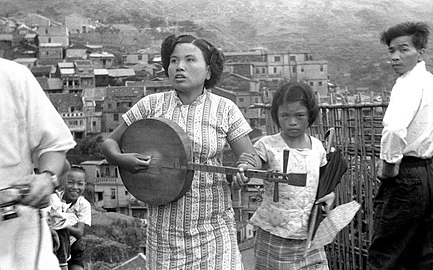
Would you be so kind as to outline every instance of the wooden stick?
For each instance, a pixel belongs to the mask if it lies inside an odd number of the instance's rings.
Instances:
[[[244,173],[246,177],[252,178],[258,178],[277,183],[284,183],[295,186],[306,186],[306,174],[294,173],[283,173],[271,171],[257,170],[251,169],[247,169]],[[238,173],[239,169],[235,167],[220,166],[203,164],[193,163],[188,163],[188,170],[201,171],[231,175]],[[174,166],[170,168],[176,168],[175,164]]]
[[[288,162],[289,156],[289,150],[284,150],[283,153],[283,173],[286,173],[287,171]],[[274,202],[278,202],[279,200],[279,187],[278,182],[275,182],[274,185],[274,191],[273,200]]]

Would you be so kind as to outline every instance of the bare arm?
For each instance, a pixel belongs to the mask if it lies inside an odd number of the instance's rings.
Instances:
[[[22,204],[38,208],[44,206],[44,204],[49,202],[49,197],[53,192],[53,185],[50,173],[41,173],[47,170],[53,173],[58,176],[61,175],[63,168],[66,163],[66,152],[62,151],[56,152],[48,152],[44,153],[39,157],[38,164],[38,169],[41,174],[35,175],[31,175],[25,178],[21,184],[28,184],[30,188],[29,194],[24,197],[21,202]]]
[[[132,173],[136,173],[148,169],[151,159],[150,157],[137,153],[122,153],[119,144],[121,138],[127,127],[126,123],[122,122],[113,132],[102,144],[102,151],[107,160],[111,164],[116,165]]]
[[[67,228],[70,234],[76,238],[79,239],[84,235],[84,231],[85,225],[83,222],[78,222],[76,225],[68,227]]]
[[[250,179],[246,177],[243,172],[248,169],[259,169],[263,166],[260,158],[256,153],[250,139],[247,135],[229,144],[230,145],[234,153],[238,159],[237,165],[239,169],[240,173],[235,176],[233,180],[236,188],[239,188],[245,185]]]

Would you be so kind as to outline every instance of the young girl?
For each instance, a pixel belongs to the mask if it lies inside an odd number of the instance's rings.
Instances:
[[[327,258],[323,247],[319,249],[308,251],[304,257],[308,228],[308,220],[314,203],[325,203],[328,210],[333,202],[335,195],[331,193],[315,202],[319,179],[319,169],[326,164],[326,153],[321,141],[305,133],[308,127],[314,122],[319,111],[317,100],[313,91],[309,86],[301,83],[288,83],[280,88],[275,94],[272,102],[271,113],[273,120],[282,131],[274,135],[263,136],[254,146],[255,150],[262,161],[263,166],[268,169],[283,172],[283,157],[285,149],[289,151],[287,173],[305,174],[306,180],[306,187],[300,187],[279,183],[278,201],[274,201],[274,183],[264,180],[264,196],[262,204],[251,219],[251,223],[258,227],[255,246],[256,270],[269,269],[328,269]],[[239,163],[252,163],[252,154],[241,154]],[[241,184],[249,180],[242,176],[235,179]]]

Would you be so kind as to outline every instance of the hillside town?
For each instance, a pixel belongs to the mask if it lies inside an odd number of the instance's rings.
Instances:
[[[135,27],[128,25],[104,25],[75,13],[64,18],[64,22],[58,22],[38,14],[29,14],[21,19],[0,17],[0,57],[10,59],[29,68],[69,128],[74,138],[78,142],[86,138],[98,136],[105,137],[121,123],[123,114],[145,95],[170,90],[171,86],[162,69],[160,52],[157,47],[163,40],[149,36],[151,46],[132,51],[120,53],[111,46],[103,46],[111,41],[115,43],[121,41],[125,44],[139,44],[144,35]],[[285,81],[303,82],[311,86],[322,103],[331,104],[365,100],[378,101],[371,95],[349,97],[335,85],[330,82],[328,76],[328,63],[326,59],[314,59],[311,52],[272,52],[261,46],[245,51],[226,51],[222,48],[226,57],[225,68],[221,82],[210,91],[234,101],[254,129],[253,140],[266,133],[266,105],[270,102],[273,92]],[[85,168],[88,185],[87,196],[95,208],[103,209],[108,212],[115,212],[145,220],[147,214],[146,205],[134,198],[123,185],[118,168],[110,164],[104,159],[83,161],[80,165]],[[261,203],[263,190],[263,180],[253,179],[246,188],[233,193],[233,205],[236,216],[238,241],[243,244],[254,237],[254,227],[247,222]],[[181,33],[186,30],[180,25],[164,28],[152,29],[161,33],[161,37]]]

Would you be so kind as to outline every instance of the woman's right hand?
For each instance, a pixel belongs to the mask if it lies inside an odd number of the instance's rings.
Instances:
[[[118,166],[126,170],[131,173],[135,174],[136,173],[141,173],[147,171],[149,167],[151,160],[151,156],[147,156],[137,153],[123,153],[118,156]]]

